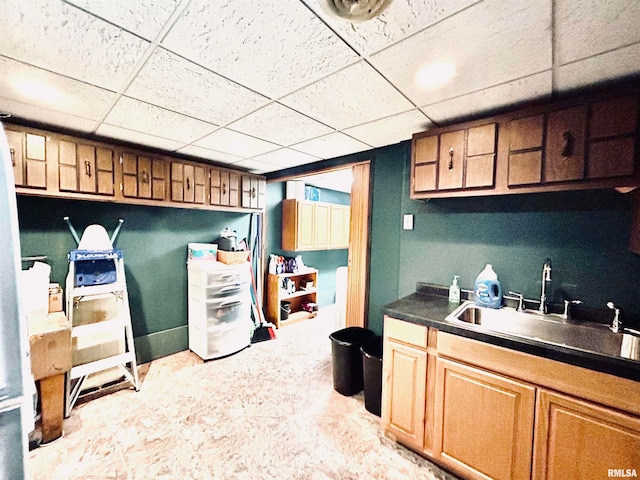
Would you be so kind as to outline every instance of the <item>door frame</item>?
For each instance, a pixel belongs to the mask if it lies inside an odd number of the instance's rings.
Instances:
[[[351,189],[351,199],[356,194],[362,203],[359,207],[361,211],[366,212],[366,216],[356,216],[357,226],[354,222],[354,215],[350,215],[350,232],[348,260],[347,310],[346,321],[346,326],[357,326],[366,327],[368,322],[370,253],[372,188],[372,160],[363,160],[344,164],[328,168],[323,168],[267,180],[269,183],[284,182],[288,180],[302,179],[306,176],[340,170],[351,169],[361,166],[366,170],[363,174],[354,179]],[[353,246],[351,232],[361,232],[361,240],[357,246]],[[262,252],[261,258],[266,258],[266,246],[264,239],[261,246]],[[267,273],[267,262],[262,263],[262,276],[265,277]],[[266,238],[265,231],[267,222],[265,213],[265,220],[262,227],[263,232],[262,239]],[[358,268],[359,272],[352,272],[352,264]],[[350,206],[353,210],[353,199]]]

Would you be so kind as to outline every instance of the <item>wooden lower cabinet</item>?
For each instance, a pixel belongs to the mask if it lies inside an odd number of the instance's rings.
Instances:
[[[427,373],[427,351],[423,350],[388,339],[385,343],[383,361],[383,379],[384,379],[382,416],[384,428],[396,439],[419,450],[423,450],[425,427],[426,383]]]
[[[477,341],[385,316],[382,397],[382,426],[389,437],[424,455],[465,479],[591,480],[615,477],[637,477],[640,473],[640,406],[637,400],[640,383]]]
[[[434,456],[443,464],[471,479],[530,479],[535,401],[535,386],[439,357],[436,364]]]
[[[561,480],[570,478],[576,480],[592,480],[622,476],[640,476],[640,419],[615,410],[542,389],[539,391],[534,454],[533,479]]]

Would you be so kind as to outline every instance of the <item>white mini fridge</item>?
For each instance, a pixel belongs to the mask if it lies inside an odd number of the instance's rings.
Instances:
[[[235,353],[250,345],[253,328],[251,317],[251,283],[250,264],[246,262],[241,264],[229,265],[212,260],[189,260],[187,265],[188,269],[188,317],[189,349],[205,360],[214,359]]]

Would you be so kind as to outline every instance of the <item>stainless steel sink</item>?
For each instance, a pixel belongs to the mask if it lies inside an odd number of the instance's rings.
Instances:
[[[573,322],[568,323],[560,315],[519,312],[510,307],[504,307],[500,309],[493,309],[477,306],[470,300],[461,305],[444,320],[478,331],[490,331],[569,348],[612,356],[640,360],[640,337],[626,333],[615,334],[606,326],[588,322],[578,323]]]

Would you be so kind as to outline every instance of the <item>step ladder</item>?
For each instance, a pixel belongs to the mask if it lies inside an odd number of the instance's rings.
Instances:
[[[68,418],[80,394],[85,379],[90,375],[117,367],[138,392],[139,383],[122,251],[113,247],[123,221],[121,218],[110,240],[103,226],[91,225],[86,228],[80,240],[68,217],[64,217],[74,238],[78,244],[78,248],[69,252],[69,269],[66,281],[66,306],[67,316],[72,329],[72,349],[85,343],[92,344],[92,348],[99,348],[102,342],[106,345],[111,345],[109,353],[90,361],[74,363],[68,375],[65,396],[65,418]],[[113,352],[113,343],[124,345],[117,354]],[[112,307],[105,309],[101,302],[106,302]],[[90,319],[83,319],[79,312]]]

